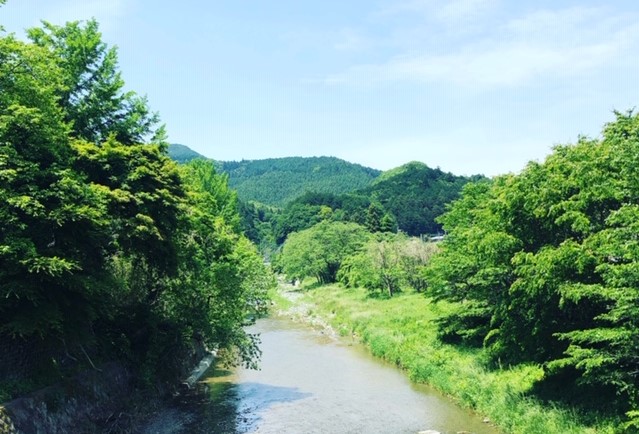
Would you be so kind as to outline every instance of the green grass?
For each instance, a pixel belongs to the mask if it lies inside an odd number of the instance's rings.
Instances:
[[[505,433],[566,434],[611,434],[617,432],[614,421],[602,421],[587,427],[575,411],[543,403],[527,395],[534,383],[543,376],[542,367],[534,365],[524,365],[513,368],[490,370],[485,367],[482,350],[466,349],[444,344],[437,340],[435,319],[452,307],[448,304],[436,303],[420,294],[405,294],[389,299],[367,297],[366,290],[346,289],[336,286],[325,286],[308,290],[304,300],[315,305],[314,313],[330,323],[336,330],[345,335],[354,333],[370,350],[374,355],[388,361],[405,370],[412,380],[429,384],[450,397],[461,405],[470,408],[488,418]],[[280,295],[274,302],[279,303]]]
[[[281,292],[279,287],[275,287],[268,290],[268,298],[278,309],[285,310],[289,309],[293,304],[288,298],[281,296]]]

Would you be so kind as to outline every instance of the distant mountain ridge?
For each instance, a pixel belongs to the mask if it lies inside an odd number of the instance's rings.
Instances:
[[[168,153],[170,158],[179,163],[186,163],[194,159],[208,159],[208,158],[198,153],[185,145],[179,144],[169,144],[168,149]]]
[[[333,157],[287,157],[256,160],[230,161],[215,161],[216,168],[229,176],[229,185],[238,192],[238,196],[244,203],[252,201],[283,209],[279,223],[267,223],[283,230],[275,234],[280,243],[291,229],[298,230],[322,217],[317,214],[323,205],[335,211],[342,206],[344,215],[363,223],[369,205],[374,202],[379,204],[396,219],[397,228],[410,235],[433,234],[441,232],[441,225],[434,220],[445,211],[447,204],[457,199],[464,184],[486,178],[482,175],[458,176],[437,168],[432,168],[421,162],[413,161],[383,172]],[[177,161],[183,162],[205,157],[183,145],[170,145],[168,154]],[[261,218],[250,216],[256,222],[246,225],[251,228],[264,223]],[[256,208],[251,211],[257,215],[260,211]],[[247,211],[252,206],[244,205]]]
[[[284,157],[255,160],[229,161],[216,161],[216,165],[221,172],[228,174],[230,187],[236,190],[240,199],[280,207],[307,192],[343,194],[368,187],[382,172],[378,170],[342,160],[335,157]],[[197,158],[207,158],[184,145],[172,144],[168,148],[169,156],[181,164]]]

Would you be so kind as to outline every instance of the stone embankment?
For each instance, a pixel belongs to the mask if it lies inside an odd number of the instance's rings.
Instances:
[[[98,370],[85,371],[56,385],[45,388],[13,400],[0,407],[0,433],[46,433],[50,434],[76,432],[93,432],[96,427],[122,416],[121,405],[132,391],[131,373],[119,363],[111,363],[103,366]]]

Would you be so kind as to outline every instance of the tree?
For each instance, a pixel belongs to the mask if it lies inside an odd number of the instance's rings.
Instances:
[[[441,330],[443,335],[483,343],[495,360],[513,363],[532,361],[544,363],[547,368],[546,382],[559,381],[579,392],[585,403],[591,396],[604,397],[619,410],[632,412],[639,404],[639,362],[636,355],[638,328],[637,232],[639,188],[636,166],[639,161],[639,117],[631,113],[616,113],[616,120],[605,127],[601,141],[582,138],[574,145],[558,146],[543,163],[530,163],[521,174],[497,178],[490,184],[472,185],[464,189],[462,196],[440,220],[448,233],[441,252],[431,263],[427,271],[430,294],[461,303],[459,311],[445,318]]]
[[[102,41],[97,21],[91,20],[83,25],[79,22],[70,22],[63,26],[57,26],[44,21],[42,28],[33,28],[28,31],[29,38],[38,46],[50,51],[59,71],[62,82],[57,91],[58,100],[64,112],[65,120],[71,125],[74,136],[98,145],[112,136],[119,142],[125,144],[141,143],[149,139],[157,143],[164,139],[164,127],[158,127],[159,115],[150,111],[145,97],[141,97],[130,91],[124,92],[124,82],[118,69],[117,52],[115,47],[109,47]]]
[[[190,211],[184,216],[178,242],[180,254],[180,267],[178,277],[171,286],[178,296],[173,295],[165,300],[175,308],[174,319],[184,323],[188,330],[195,330],[209,347],[232,349],[238,351],[240,361],[250,366],[255,366],[256,357],[259,353],[257,337],[247,333],[243,328],[247,315],[263,314],[266,308],[267,291],[275,285],[275,279],[264,265],[254,246],[238,230],[237,198],[234,191],[229,189],[226,176],[217,174],[212,163],[201,160],[194,160],[182,168],[183,177],[187,183],[189,194],[187,207]]]
[[[70,170],[72,151],[67,135],[68,128],[63,119],[64,114],[57,105],[56,92],[60,85],[59,71],[48,53],[37,47],[19,42],[11,37],[2,37],[0,42],[0,145],[0,217],[3,223],[0,232],[0,312],[3,318],[0,334],[18,337],[62,335],[72,336],[86,332],[86,326],[96,315],[96,296],[104,291],[106,276],[102,271],[104,247],[108,241],[106,210],[101,192],[87,184],[82,176]]]
[[[337,273],[346,257],[357,251],[366,242],[368,235],[366,229],[359,225],[351,223],[323,221],[308,229],[291,234],[283,246],[280,261],[284,273],[291,279],[302,279],[306,277],[314,277],[322,284],[336,282]]]
[[[369,247],[369,254],[378,273],[382,289],[386,290],[389,297],[400,291],[403,278],[403,271],[401,267],[401,256],[399,243],[390,239],[381,239]]]
[[[366,219],[366,226],[368,230],[372,233],[379,232],[381,231],[381,222],[384,215],[384,210],[380,203],[372,202],[367,210]]]
[[[6,351],[25,342],[38,347],[53,366],[60,357],[77,362],[97,355],[101,360],[127,360],[144,381],[173,380],[183,367],[184,358],[196,340],[214,348],[232,349],[244,363],[252,363],[258,354],[256,339],[242,330],[246,315],[264,311],[266,292],[275,282],[248,240],[241,235],[236,196],[227,186],[227,178],[216,174],[210,163],[196,162],[182,171],[166,156],[163,144],[138,144],[150,130],[146,115],[127,106],[132,94],[121,94],[122,81],[115,69],[115,54],[100,41],[96,23],[90,22],[85,29],[73,22],[62,29],[45,23],[45,30],[30,32],[36,43],[23,43],[10,36],[0,38],[0,272],[0,342]]]
[[[383,215],[383,216],[380,222],[380,232],[390,233],[394,233],[397,232],[397,222],[395,218],[389,213],[388,212]]]
[[[372,293],[382,292],[391,297],[404,287],[409,286],[418,291],[424,290],[426,283],[423,276],[425,267],[433,255],[436,248],[433,243],[426,243],[418,238],[410,238],[402,234],[378,233],[375,237],[371,238],[363,249],[345,259],[338,275],[339,281],[349,287],[354,287],[358,286],[366,288]]]
[[[425,268],[438,250],[437,245],[431,242],[427,242],[417,237],[411,237],[402,241],[400,255],[402,271],[408,285],[418,292],[423,292],[427,286],[427,281],[424,274]]]

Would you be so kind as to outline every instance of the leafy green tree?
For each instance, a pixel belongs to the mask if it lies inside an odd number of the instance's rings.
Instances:
[[[410,237],[401,241],[400,252],[400,256],[402,272],[407,284],[412,288],[418,292],[423,292],[427,287],[427,281],[425,275],[425,270],[430,261],[438,250],[437,245],[431,242],[427,242],[417,237]]]
[[[390,233],[394,233],[398,230],[397,226],[397,222],[393,215],[387,212],[383,216],[380,222],[380,232]]]
[[[365,228],[353,223],[323,221],[308,229],[291,234],[283,246],[280,263],[285,274],[291,279],[302,279],[308,277],[314,277],[321,283],[330,283],[336,281],[337,273],[341,266],[344,259],[358,250],[365,242],[369,235]]]
[[[275,281],[250,242],[241,235],[236,196],[228,187],[227,178],[216,174],[210,163],[196,162],[182,171],[165,155],[164,146],[137,143],[151,130],[143,111],[127,109],[133,95],[120,93],[122,82],[115,68],[115,52],[100,42],[96,23],[90,22],[85,28],[73,23],[61,28],[46,24],[44,30],[30,32],[35,43],[23,43],[10,36],[0,37],[0,220],[0,341],[5,349],[23,339],[43,349],[53,364],[60,355],[81,347],[74,359],[85,358],[93,365],[91,358],[128,360],[146,381],[173,380],[193,342],[198,340],[212,348],[229,348],[248,364],[258,355],[256,340],[241,329],[246,317],[264,310],[266,293]],[[112,102],[103,104],[102,96]]]
[[[143,143],[149,138],[156,143],[165,138],[164,127],[157,127],[159,120],[158,114],[150,112],[146,98],[141,97],[130,91],[124,91],[124,82],[118,69],[116,48],[107,46],[102,40],[97,21],[91,20],[83,24],[71,21],[64,26],[58,26],[44,21],[41,28],[32,28],[27,32],[34,44],[47,50],[51,53],[57,65],[62,82],[57,91],[59,102],[64,111],[65,119],[71,125],[74,136],[98,144],[112,136],[119,142],[124,144]]]
[[[225,176],[218,175],[211,163],[200,160],[195,160],[183,167],[183,176],[187,182],[189,194],[188,205],[189,212],[185,217],[179,239],[180,251],[180,271],[173,287],[174,291],[184,295],[179,297],[170,297],[167,302],[175,304],[176,313],[175,318],[185,322],[188,330],[196,331],[209,347],[239,350],[239,360],[252,367],[259,352],[257,337],[246,333],[243,328],[247,315],[262,314],[266,307],[267,291],[275,285],[274,277],[265,267],[254,246],[238,230],[235,192],[229,189]]]
[[[380,203],[372,202],[367,210],[366,219],[366,226],[368,230],[372,233],[379,232],[381,231],[381,222],[384,215],[384,210]]]
[[[106,212],[101,192],[87,185],[82,176],[70,170],[71,147],[67,137],[68,129],[56,99],[59,72],[48,53],[42,49],[17,41],[10,36],[0,38],[0,177],[0,217],[3,223],[0,229],[0,310],[3,319],[0,334],[14,336],[27,336],[75,335],[86,331],[86,326],[96,315],[97,299],[104,289],[103,250],[108,238]]]
[[[153,266],[168,272],[175,267],[176,255],[173,236],[178,224],[179,208],[185,194],[176,165],[162,153],[161,148],[155,145],[124,145],[110,138],[99,146],[88,142],[76,142],[74,146],[76,153],[74,168],[98,189],[104,193],[111,219],[114,246],[116,250],[127,255],[138,255]]]
[[[637,321],[636,237],[639,196],[639,180],[636,169],[639,157],[639,118],[632,113],[616,113],[616,120],[605,127],[602,140],[580,139],[576,145],[557,146],[544,163],[530,163],[521,174],[497,178],[490,184],[471,185],[464,189],[462,196],[441,219],[448,234],[441,251],[427,269],[429,289],[433,295],[460,302],[460,311],[443,320],[442,335],[483,343],[495,359],[505,362],[535,361],[545,363],[548,368],[546,382],[562,381],[565,387],[579,390],[584,402],[595,396],[604,397],[619,410],[631,412],[638,407]]]
[[[424,276],[424,269],[433,255],[436,249],[433,243],[427,243],[417,238],[410,238],[402,234],[377,234],[359,251],[345,259],[338,274],[338,280],[348,287],[366,287],[371,293],[384,293],[391,297],[407,286],[419,291],[423,291],[427,285]]]
[[[399,243],[391,239],[382,239],[369,246],[369,254],[378,273],[381,288],[385,290],[390,298],[396,293],[401,291],[402,282],[404,277],[401,265],[401,256]]]

